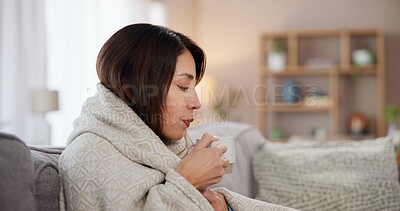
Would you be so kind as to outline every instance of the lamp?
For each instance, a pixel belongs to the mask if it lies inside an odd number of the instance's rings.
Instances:
[[[32,139],[37,143],[48,145],[50,145],[51,139],[51,128],[50,124],[45,121],[45,115],[47,112],[54,111],[58,110],[58,91],[53,91],[45,89],[38,90],[33,90],[31,93],[31,109],[33,113],[37,113],[41,114],[37,121],[33,124],[34,128],[33,135]]]

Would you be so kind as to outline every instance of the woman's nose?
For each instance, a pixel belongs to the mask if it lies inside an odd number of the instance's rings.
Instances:
[[[188,108],[192,110],[196,110],[200,108],[201,106],[201,104],[196,91],[194,91],[191,100],[189,100],[188,104]]]

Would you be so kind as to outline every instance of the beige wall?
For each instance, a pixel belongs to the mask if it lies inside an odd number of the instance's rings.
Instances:
[[[201,0],[195,1],[177,0],[167,0],[168,4],[174,3],[179,5],[186,4],[187,8],[182,7],[174,13],[174,19],[170,26],[194,36],[207,53],[208,61],[207,74],[211,75],[216,78],[219,88],[228,85],[234,87],[241,85],[245,87],[250,97],[254,85],[258,83],[257,76],[259,71],[258,67],[259,61],[259,36],[261,32],[282,30],[315,29],[377,27],[384,30],[386,34],[386,60],[387,74],[386,97],[388,102],[395,102],[400,105],[400,85],[398,81],[400,77],[400,1],[396,0],[336,0],[332,1],[324,0],[253,0],[246,1],[240,0]],[[244,99],[234,111],[233,117],[239,117],[242,121],[252,124],[256,124],[256,110],[250,98],[250,105]],[[182,27],[186,24],[191,26]],[[176,13],[184,11],[182,14]]]
[[[196,19],[196,15],[197,7],[196,0],[164,0],[166,8],[166,13],[167,25],[175,30],[193,38],[196,38],[196,24],[195,26]]]

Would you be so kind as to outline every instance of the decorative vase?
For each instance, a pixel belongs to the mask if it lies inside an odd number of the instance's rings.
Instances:
[[[351,116],[350,120],[349,129],[351,134],[356,136],[366,134],[368,121],[366,116],[360,112],[356,112]]]
[[[353,50],[352,55],[352,59],[354,64],[358,65],[360,67],[364,67],[369,65],[373,63],[372,54],[368,49],[355,49],[357,50]]]
[[[400,129],[397,129],[393,134],[392,136],[393,144],[398,147],[400,147]]]
[[[286,65],[286,55],[284,52],[280,52],[270,51],[268,54],[268,59],[267,57],[268,63],[268,69],[273,72],[280,72],[284,70]]]
[[[283,138],[283,135],[281,130],[277,127],[273,127],[270,133],[270,136],[271,140],[279,140]]]
[[[284,82],[283,89],[283,102],[290,104],[292,104],[300,102],[301,98],[301,93],[300,84],[297,82],[293,80],[287,80]]]

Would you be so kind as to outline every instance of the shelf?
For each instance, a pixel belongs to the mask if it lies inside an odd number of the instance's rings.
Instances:
[[[290,140],[288,138],[284,138],[276,139],[269,138],[268,140],[271,142],[281,142],[282,143],[287,142]]]
[[[337,73],[343,75],[350,75],[354,74],[353,71],[353,67],[349,66],[345,67],[345,66],[338,68],[339,67],[329,68],[309,68],[305,66],[300,66],[296,67],[290,67],[281,71],[282,72],[274,72],[270,70],[266,67],[262,67],[264,75],[261,75],[267,77],[273,76],[277,77],[298,76],[321,76],[328,75],[332,73]],[[372,65],[368,67],[366,67],[361,69],[360,75],[366,75],[377,74],[377,65]]]
[[[266,67],[262,67],[263,69],[263,73],[265,73],[261,76],[268,77],[272,77],[270,76],[278,77],[299,76],[324,76],[328,75],[332,73],[337,73],[341,75],[350,75],[354,74],[353,71],[353,67],[350,66],[337,68],[339,67],[331,68],[309,68],[305,66],[301,66],[297,67],[292,67],[285,69],[280,72],[274,72],[270,70]],[[376,74],[378,73],[376,65],[371,65],[371,66],[364,68],[361,69],[360,75],[371,75]]]
[[[367,75],[376,74],[378,72],[377,69],[377,65],[371,65],[369,66],[361,69],[361,70],[359,74],[362,75]],[[341,67],[340,69],[340,73],[338,74],[345,75],[351,75],[355,73],[353,71],[354,67],[348,66],[346,67]]]
[[[295,66],[289,67],[285,69],[280,72],[274,72],[270,70],[266,67],[265,66],[261,68],[263,68],[264,76],[274,76],[278,77],[295,76],[319,76],[323,75],[324,76],[328,75],[333,72],[337,71],[338,67],[326,68],[310,68],[306,66]]]
[[[272,76],[279,77],[296,76],[315,76],[328,75],[331,73],[328,71],[316,71],[310,72],[312,71],[296,72],[286,71],[288,70],[280,72],[270,72],[268,71],[263,75],[267,77]]]
[[[299,104],[298,105],[296,104],[290,105],[292,104],[282,104],[278,105],[276,104],[274,105],[269,105],[264,107],[263,110],[266,112],[279,112],[283,113],[288,112],[288,113],[295,112],[328,112],[330,108],[330,106],[329,105],[323,106],[311,106]]]
[[[379,30],[375,29],[352,29],[354,30],[350,30],[349,33],[353,36],[377,36],[380,32]]]
[[[365,70],[364,72],[364,70],[360,72],[359,75],[372,75],[377,74],[377,72],[372,70]],[[346,72],[341,72],[338,74],[343,75],[351,75],[355,74],[355,73],[348,71]]]
[[[339,37],[340,35],[340,31],[338,30],[315,30],[311,31],[300,31],[296,33],[299,38],[318,38],[335,37]]]
[[[260,86],[266,88],[257,93],[257,97],[263,100],[263,106],[258,107],[258,123],[260,131],[268,137],[273,127],[281,128],[284,132],[283,137],[288,137],[295,134],[306,134],[313,129],[323,129],[330,139],[340,138],[363,139],[367,137],[357,137],[345,136],[348,129],[348,119],[354,112],[361,112],[368,116],[368,132],[373,136],[383,136],[386,132],[386,127],[383,110],[385,101],[385,46],[384,33],[378,29],[370,28],[363,28],[359,29],[310,30],[288,31],[282,31],[274,33],[263,33],[260,37],[260,49],[259,78]],[[355,71],[353,59],[353,52],[357,49],[370,49],[377,57],[371,62],[373,64]],[[286,55],[281,59],[273,60],[275,55],[271,55],[271,44],[274,39],[279,39],[283,41]],[[286,104],[282,103],[287,97],[294,96],[302,101],[296,104]],[[315,96],[327,96],[327,98],[313,98],[316,103],[312,104],[305,100],[307,96],[311,96],[314,92]],[[285,66],[282,71],[274,71],[268,68]],[[296,85],[295,90],[289,85],[292,80]],[[357,78],[357,84],[352,80]]]
[[[289,34],[285,32],[278,32],[274,33],[269,33],[267,37],[265,34],[261,36],[261,39],[265,40],[270,39],[282,38],[286,38]]]
[[[282,141],[328,141],[355,141],[372,139],[376,138],[374,135],[370,134],[357,135],[345,134],[340,134],[336,135],[332,135],[322,138],[317,138],[313,136],[307,135],[293,135],[287,139],[282,139]]]

